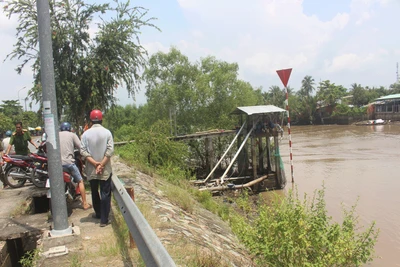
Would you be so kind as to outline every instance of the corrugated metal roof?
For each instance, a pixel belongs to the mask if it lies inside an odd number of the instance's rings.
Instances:
[[[398,99],[400,98],[400,94],[391,94],[393,95],[389,95],[378,98],[375,100],[385,100],[394,99]]]
[[[254,106],[238,107],[230,114],[238,114],[245,113],[248,115],[258,114],[271,113],[275,113],[286,112],[286,110],[272,105],[262,105],[258,106]]]

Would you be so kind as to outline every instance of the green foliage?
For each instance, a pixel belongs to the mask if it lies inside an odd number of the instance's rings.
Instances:
[[[369,100],[367,95],[367,91],[359,84],[355,83],[351,85],[351,90],[350,92],[352,96],[352,101],[351,101],[353,105],[358,107],[361,106],[368,104]]]
[[[28,251],[23,255],[19,261],[20,265],[23,267],[31,267],[36,266],[36,263],[40,256],[40,250],[38,249],[33,249],[35,250]]]
[[[3,100],[3,104],[0,105],[0,132],[4,132],[8,130],[15,130],[15,122],[22,121],[24,128],[30,127],[34,127],[43,125],[42,119],[39,113],[34,112],[30,111],[23,111],[21,106],[20,106],[18,101],[12,100]]]
[[[186,177],[186,161],[188,158],[188,150],[186,145],[182,143],[173,141],[168,138],[168,124],[164,121],[159,121],[147,130],[134,127],[136,126],[125,126],[116,132],[116,136],[120,136],[128,132],[134,141],[122,147],[117,150],[123,158],[138,163],[156,168],[165,175],[170,175],[172,181],[182,177]]]
[[[162,187],[163,191],[169,200],[173,203],[178,206],[183,210],[189,213],[192,213],[194,209],[194,203],[195,205],[193,198],[188,191],[183,188],[173,185],[166,185]]]
[[[31,111],[26,111],[22,113],[22,117],[21,121],[22,121],[24,126],[28,127],[29,126],[34,128],[38,126],[43,126],[43,122],[44,123],[39,113],[38,113]]]
[[[240,195],[235,201],[239,209],[243,211],[245,215],[246,214],[249,214],[252,210],[251,204],[249,199],[249,195],[247,190],[242,190]]]
[[[147,10],[141,7],[132,7],[129,1],[114,1],[109,4],[88,4],[81,0],[63,0],[59,1],[49,1],[52,33],[52,43],[58,113],[60,117],[63,108],[67,116],[67,120],[76,125],[83,125],[84,119],[93,108],[106,109],[115,101],[114,95],[118,87],[123,85],[133,97],[139,88],[140,78],[139,73],[146,60],[147,52],[140,43],[139,35],[143,27],[147,26],[157,28],[151,23],[155,18],[147,18]],[[35,77],[34,86],[29,92],[30,96],[38,102],[42,101],[42,88],[40,82],[40,75],[39,52],[37,48],[38,38],[36,1],[25,1],[11,0],[5,2],[4,11],[6,15],[10,17],[14,15],[18,16],[17,39],[13,51],[8,55],[9,59],[18,59],[23,61],[16,69],[20,73],[26,64],[30,63]],[[92,39],[90,33],[90,25],[97,21],[98,30]]]
[[[3,132],[4,132],[8,130],[14,130],[15,128],[13,119],[8,116],[7,116],[3,113],[0,112],[0,131]]]
[[[244,106],[262,104],[261,90],[256,90],[247,82],[238,79],[239,68],[237,64],[218,60],[211,56],[204,58],[199,62],[190,62],[188,58],[174,47],[167,53],[159,52],[151,56],[143,77],[146,82],[146,95],[148,99],[148,115],[150,124],[160,119],[170,121],[170,134],[182,134],[205,130],[212,128],[223,128],[232,127],[235,120],[228,115],[238,106]]]
[[[193,193],[196,200],[203,205],[203,207],[210,211],[214,213],[217,213],[218,207],[217,203],[214,201],[212,196],[211,192],[207,191],[204,191],[194,190]]]
[[[264,98],[265,104],[274,105],[278,107],[285,108],[286,92],[284,88],[282,89],[278,86],[275,85],[270,87],[268,92],[263,94]]]
[[[304,124],[309,124],[314,120],[313,115],[315,111],[316,107],[316,98],[312,94],[315,89],[314,84],[315,86],[314,79],[310,76],[305,76],[303,80],[302,79],[302,84],[301,89],[297,92],[297,104],[296,108],[294,109],[296,114],[297,120]],[[293,103],[296,99],[292,99],[290,102],[293,110]]]
[[[261,205],[258,210],[258,215],[251,223],[242,217],[232,217],[231,224],[234,231],[257,258],[258,263],[263,266],[319,266],[323,267],[330,266],[360,266],[374,259],[374,248],[379,232],[374,222],[363,231],[358,225],[358,218],[355,213],[356,204],[349,209],[343,208],[344,216],[342,223],[332,222],[332,218],[328,216],[324,196],[325,188],[315,192],[313,198],[301,200],[292,190],[284,199],[277,199],[270,205]]]
[[[133,105],[127,105],[123,107],[119,105],[114,105],[103,115],[103,125],[111,131],[113,132],[120,129],[121,127],[126,126],[133,125],[137,125],[140,118],[140,109]],[[125,137],[120,135],[119,140],[131,140],[129,135]]]
[[[115,131],[114,130],[113,138],[114,136],[114,141],[127,141],[134,140],[135,137],[138,133],[138,127],[133,125],[123,125]]]
[[[328,80],[326,80],[319,83],[319,89],[317,95],[318,100],[323,101],[325,105],[335,105],[338,100],[339,100],[346,95],[347,89],[340,85],[336,85]]]
[[[14,118],[20,115],[23,111],[22,107],[19,102],[18,100],[2,100],[3,104],[0,105],[0,112],[9,117]]]
[[[366,107],[359,107],[361,108],[355,107],[350,107],[349,105],[345,104],[337,104],[334,111],[332,114],[332,116],[354,116],[366,114]]]

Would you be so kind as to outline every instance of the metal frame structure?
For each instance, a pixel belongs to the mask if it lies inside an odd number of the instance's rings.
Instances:
[[[259,106],[249,106],[236,108],[231,114],[235,115],[239,115],[242,126],[236,133],[236,135],[223,155],[214,167],[212,158],[208,158],[210,172],[204,180],[197,181],[194,183],[201,186],[200,190],[220,191],[225,190],[249,187],[256,191],[268,189],[282,189],[286,184],[286,179],[284,170],[279,153],[279,136],[283,134],[283,130],[281,126],[286,110],[280,108],[272,105],[263,105]],[[215,175],[215,171],[227,154],[229,150],[233,147],[236,140],[238,149],[229,163],[223,174],[219,178],[209,180]],[[237,176],[231,175],[227,177],[236,162]],[[211,136],[206,136],[206,145],[211,143]],[[212,156],[214,153],[207,153]]]

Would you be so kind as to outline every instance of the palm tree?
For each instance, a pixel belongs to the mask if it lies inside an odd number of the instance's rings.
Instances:
[[[278,86],[274,85],[269,88],[268,96],[269,104],[275,105],[276,106],[281,107],[284,105],[285,97],[285,92]]]
[[[304,112],[304,119],[306,119],[310,121],[311,124],[313,120],[313,110],[315,107],[314,99],[312,96],[313,91],[315,90],[314,83],[315,80],[311,77],[313,76],[306,75],[302,81],[302,85],[300,91],[299,89],[298,95],[300,99],[303,104]]]
[[[312,76],[306,75],[302,81],[302,86],[300,91],[303,93],[303,96],[309,98],[315,89],[314,84],[315,84],[314,81],[315,81],[312,77]]]

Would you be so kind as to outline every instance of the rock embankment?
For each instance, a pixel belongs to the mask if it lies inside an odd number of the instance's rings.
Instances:
[[[144,214],[147,219],[157,235],[171,256],[178,265],[185,266],[185,257],[190,258],[195,252],[201,260],[205,260],[219,262],[227,266],[254,266],[245,248],[241,245],[236,237],[231,231],[229,225],[216,215],[198,206],[195,207],[192,212],[188,212],[176,205],[172,204],[163,192],[164,182],[160,180],[142,173],[128,166],[116,157],[113,159],[113,170],[116,175],[126,183],[132,183],[135,191],[135,200],[139,206],[146,204],[151,207],[148,215]],[[179,254],[175,256],[175,252]]]

